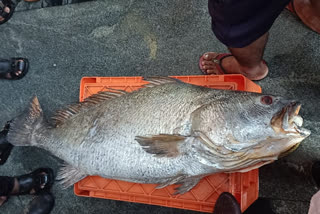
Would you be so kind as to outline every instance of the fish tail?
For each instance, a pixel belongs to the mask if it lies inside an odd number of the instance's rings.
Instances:
[[[37,97],[35,96],[34,96],[28,108],[20,115],[13,120],[10,124],[10,128],[7,137],[8,142],[9,142],[15,146],[31,146],[36,144],[36,142],[32,142],[32,137],[36,130],[45,125],[43,114],[42,110]]]

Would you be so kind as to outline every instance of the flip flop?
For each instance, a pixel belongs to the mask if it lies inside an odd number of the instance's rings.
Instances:
[[[220,54],[218,54],[213,60],[212,58],[212,62],[215,64],[216,68],[218,71],[217,73],[213,73],[213,75],[220,75],[227,74],[227,73],[223,67],[222,66],[221,62],[224,58],[232,56],[232,54],[224,53]],[[203,69],[203,65],[202,65],[204,54],[200,57],[199,62],[199,67],[203,74],[206,75],[212,75],[207,73],[206,69]]]
[[[210,74],[207,73],[206,69],[203,68],[202,62],[204,61],[203,56],[204,58],[204,54],[200,57],[199,62],[199,67],[203,74],[206,75],[218,75],[231,74],[227,72],[226,71],[223,67],[221,63],[223,59],[234,55],[227,53],[221,53],[223,54],[218,54],[212,61],[214,64],[217,70],[217,72]],[[254,79],[248,78],[255,81],[256,81],[264,79],[267,76],[268,72],[266,72],[263,76],[258,79]],[[266,65],[267,65],[266,61],[264,60],[261,61]],[[245,74],[244,76],[246,76]]]
[[[13,148],[13,145],[8,142],[6,138],[8,132],[10,127],[10,122],[12,121],[8,121],[5,126],[3,130],[0,133],[0,165],[3,165],[7,160],[10,155],[11,152]]]
[[[290,2],[286,7],[287,11],[288,10],[295,15],[297,15],[294,9],[293,2],[294,1],[290,1]]]
[[[299,18],[301,22],[305,24],[308,28],[319,34],[320,34],[319,19],[316,19],[313,15],[312,19],[313,18],[309,23],[305,21],[307,19],[311,17],[305,17],[301,18],[301,15],[298,14],[294,5],[294,0],[292,0],[286,7],[287,11],[288,10],[294,15]],[[318,27],[314,27],[314,26],[318,24]],[[303,11],[306,8],[302,8]],[[307,11],[306,14],[308,14]],[[313,24],[315,25],[312,25]]]

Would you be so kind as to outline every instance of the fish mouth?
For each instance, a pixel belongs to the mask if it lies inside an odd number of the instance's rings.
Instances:
[[[278,133],[281,133],[293,135],[298,135],[301,137],[305,138],[309,136],[311,132],[308,130],[304,128],[302,128],[303,123],[303,119],[299,114],[301,108],[301,104],[298,102],[291,102],[290,104],[286,106],[277,114],[272,118],[271,123],[272,128]]]

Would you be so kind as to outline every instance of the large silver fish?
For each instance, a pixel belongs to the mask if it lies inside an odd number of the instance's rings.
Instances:
[[[203,177],[213,173],[224,172],[247,171],[272,162],[282,155],[295,149],[303,139],[310,135],[310,131],[302,128],[302,119],[298,114],[301,106],[297,102],[270,95],[264,95],[253,93],[217,90],[184,83],[168,78],[151,78],[148,85],[138,91],[130,93],[115,90],[94,95],[82,103],[70,106],[65,110],[58,111],[52,123],[47,123],[43,118],[43,114],[37,98],[33,99],[29,109],[13,121],[7,139],[16,146],[35,146],[45,149],[65,161],[66,165],[60,171],[59,176],[65,186],[71,185],[88,175],[97,175],[108,178],[140,183],[154,183],[159,184],[158,188],[173,184],[182,184],[177,189],[177,193],[182,194],[194,187]]]

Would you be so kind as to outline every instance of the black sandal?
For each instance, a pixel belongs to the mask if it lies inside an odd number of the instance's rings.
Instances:
[[[10,155],[13,148],[13,145],[9,143],[5,144],[0,144],[0,165],[3,165],[7,160]]]
[[[53,195],[49,192],[43,192],[38,195],[31,201],[26,209],[25,208],[24,214],[49,214],[52,210],[54,206],[55,201]]]
[[[318,189],[320,188],[320,161],[316,161],[312,164],[312,168],[311,171],[313,180],[315,183]]]
[[[231,194],[227,192],[223,192],[218,198],[215,205],[213,214],[235,214],[241,214],[241,211],[240,206],[235,197]]]
[[[3,165],[7,160],[13,148],[13,145],[8,142],[6,138],[8,131],[10,127],[10,121],[8,121],[5,126],[3,130],[0,133],[0,165]]]
[[[31,173],[16,177],[18,181],[19,185],[19,192],[14,195],[34,194],[38,194],[44,191],[49,191],[54,182],[54,174],[52,169],[50,168],[39,168],[32,172]],[[34,193],[30,193],[33,189]]]
[[[0,59],[0,79],[14,80],[18,80],[22,78],[27,74],[29,66],[29,63],[27,59],[25,58],[11,58],[10,60],[4,59]],[[22,73],[18,74],[16,74],[20,71]]]
[[[8,21],[11,17],[12,16],[15,9],[15,4],[10,0],[0,0],[0,15],[3,19],[4,20],[0,21],[0,24],[2,24]],[[10,10],[10,11],[8,14],[5,10],[5,9],[7,6]]]

